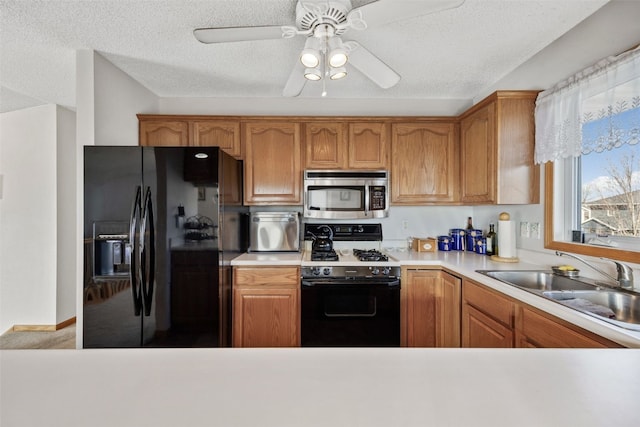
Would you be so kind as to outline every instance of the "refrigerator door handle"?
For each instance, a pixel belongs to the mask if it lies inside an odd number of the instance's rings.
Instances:
[[[139,247],[137,241],[138,222],[141,215],[141,186],[137,186],[130,217],[129,242],[131,252],[130,259],[130,271],[129,273],[133,299],[135,316],[140,316],[142,309],[142,297],[140,289],[140,284],[138,271],[140,258],[139,255]]]
[[[144,207],[141,228],[140,242],[142,243],[142,256],[141,260],[142,274],[142,287],[144,311],[145,316],[150,316],[152,307],[155,279],[155,228],[153,212],[153,205],[151,189],[148,186],[145,193]],[[145,240],[146,228],[147,224],[149,225],[148,248]]]

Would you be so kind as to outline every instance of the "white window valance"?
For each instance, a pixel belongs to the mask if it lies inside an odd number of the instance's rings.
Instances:
[[[535,112],[536,137],[535,142],[535,163],[543,163],[572,156],[576,157],[593,151],[600,152],[618,147],[624,144],[634,145],[638,143],[640,136],[640,46],[617,56],[609,57],[563,81],[538,95]]]

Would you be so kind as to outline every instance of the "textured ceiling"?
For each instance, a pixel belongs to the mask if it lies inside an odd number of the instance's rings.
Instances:
[[[75,108],[75,50],[94,49],[159,97],[190,97],[279,98],[304,42],[304,37],[207,45],[197,42],[191,33],[194,28],[226,26],[294,25],[296,0],[178,1],[39,1],[0,1],[0,82],[5,112],[15,94],[71,108]],[[343,40],[357,40],[402,76],[401,82],[389,89],[381,89],[356,70],[352,68],[346,79],[327,83],[328,97],[355,99],[383,98],[408,99],[470,99],[500,79],[604,5],[606,0],[531,1],[527,0],[467,0],[458,8],[358,31],[351,29],[344,34]],[[307,83],[301,97],[318,97],[321,91],[321,83]],[[354,7],[366,4],[366,0],[353,0]],[[399,0],[379,0],[392,5]]]

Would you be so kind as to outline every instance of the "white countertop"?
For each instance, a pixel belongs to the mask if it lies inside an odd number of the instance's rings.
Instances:
[[[299,266],[302,258],[302,252],[254,252],[243,254],[231,261],[231,266],[284,266],[288,265]]]
[[[118,350],[0,350],[1,392],[0,425],[8,427],[81,427],[270,426],[368,426],[519,426],[636,426],[640,417],[637,404],[640,394],[640,350],[478,349],[420,349],[416,348],[364,349],[299,348],[295,349],[178,349]]]
[[[640,348],[640,331],[634,331],[621,328],[539,296],[516,287],[504,283],[476,272],[476,270],[529,270],[546,269],[550,267],[521,260],[516,263],[508,263],[492,261],[490,257],[469,252],[459,251],[441,252],[420,252],[392,249],[382,249],[403,266],[429,266],[442,267],[485,285],[516,299],[576,325],[627,347]],[[299,265],[304,264],[302,252],[298,253],[252,253],[244,254],[231,261],[231,265],[255,265],[259,266],[278,265]]]

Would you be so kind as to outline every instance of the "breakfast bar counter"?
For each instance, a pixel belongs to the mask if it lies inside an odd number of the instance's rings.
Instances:
[[[0,426],[174,427],[179,426],[307,426],[521,426],[636,426],[640,417],[637,404],[640,393],[640,350],[628,349],[579,350],[535,349],[316,348],[266,349],[36,350],[0,350]]]

